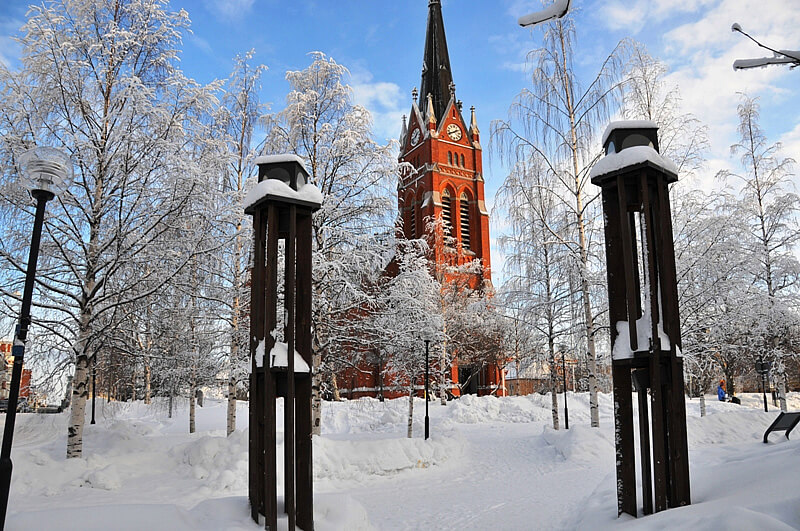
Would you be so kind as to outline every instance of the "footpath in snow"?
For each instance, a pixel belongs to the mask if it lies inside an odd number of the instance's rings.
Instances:
[[[445,405],[430,403],[432,439],[422,440],[424,401],[417,400],[413,440],[406,437],[408,399],[381,402],[369,399],[324,404],[323,435],[314,440],[315,522],[317,530],[400,529],[694,529],[800,529],[800,432],[789,442],[781,434],[773,435],[768,446],[761,442],[764,431],[777,415],[775,407],[765,414],[760,395],[744,395],[742,406],[708,400],[708,416],[699,418],[699,400],[686,400],[693,505],[642,518],[616,517],[612,404],[610,395],[601,395],[601,428],[589,428],[587,394],[569,394],[570,430],[553,431],[548,396],[463,398]],[[247,496],[247,403],[239,403],[236,433],[225,438],[225,402],[206,399],[206,407],[197,409],[197,433],[189,435],[186,409],[169,419],[164,403],[98,403],[98,424],[86,426],[83,459],[65,460],[67,413],[56,415],[18,415],[13,453],[14,473],[6,530],[260,530],[249,518]],[[789,396],[789,410],[800,411],[800,393]],[[279,457],[278,482],[284,480]]]

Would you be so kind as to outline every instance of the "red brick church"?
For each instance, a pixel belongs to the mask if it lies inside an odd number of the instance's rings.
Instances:
[[[450,63],[440,0],[430,0],[420,89],[412,92],[413,101],[408,121],[404,116],[400,144],[401,175],[398,182],[399,214],[403,223],[403,236],[408,239],[427,237],[431,245],[432,270],[445,282],[459,282],[473,289],[491,290],[489,216],[485,203],[481,144],[474,106],[470,110],[469,122],[465,121],[461,101],[457,99]],[[452,394],[506,395],[501,367],[493,364],[483,368],[459,367],[456,359],[451,369]],[[349,371],[337,378],[343,397],[376,396],[379,367],[374,374],[364,371]],[[482,262],[483,271],[468,275],[447,273],[447,266],[465,265],[478,259]],[[384,397],[394,397],[400,394],[381,384]],[[426,220],[441,219],[433,235]]]

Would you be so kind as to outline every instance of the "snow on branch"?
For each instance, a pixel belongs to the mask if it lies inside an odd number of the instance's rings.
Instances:
[[[520,17],[518,20],[519,25],[523,27],[533,26],[547,21],[553,19],[561,18],[567,14],[570,8],[571,0],[555,0],[554,4],[543,10]]]
[[[731,28],[731,32],[738,32],[744,35],[755,43],[760,47],[773,52],[773,57],[769,57],[735,60],[733,66],[734,70],[740,70],[763,67],[774,65],[789,64],[791,69],[800,66],[800,51],[784,50],[777,50],[763,44],[744,31],[739,23],[734,23]]]

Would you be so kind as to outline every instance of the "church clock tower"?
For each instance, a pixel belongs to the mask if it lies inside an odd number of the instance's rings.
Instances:
[[[401,174],[398,185],[399,212],[403,223],[403,236],[409,239],[427,237],[430,243],[435,271],[444,276],[441,280],[452,281],[458,277],[467,281],[471,289],[491,289],[489,235],[489,215],[485,205],[482,151],[474,107],[471,108],[469,124],[463,117],[461,101],[457,99],[450,65],[440,0],[430,0],[420,89],[412,92],[413,102],[408,120],[404,117],[400,143]],[[483,267],[482,271],[468,274],[442,273],[450,266],[464,265],[479,259]]]

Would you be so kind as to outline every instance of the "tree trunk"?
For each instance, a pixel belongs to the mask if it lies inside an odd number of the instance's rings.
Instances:
[[[228,388],[227,411],[227,436],[231,435],[236,429],[236,406],[237,402],[236,395],[236,381],[234,376],[229,377]]]
[[[145,356],[144,361],[144,376],[145,394],[144,398],[145,404],[150,405],[152,401],[151,390],[151,368],[149,356]]]
[[[73,381],[73,388],[72,401],[70,413],[70,422],[68,430],[67,451],[66,458],[80,458],[82,455],[82,437],[85,420],[85,408],[88,397],[88,358],[84,352],[77,356],[76,362],[75,375]]]
[[[135,364],[132,369],[131,382],[131,390],[132,388],[131,397],[131,401],[134,402],[136,401],[136,375]]]
[[[321,418],[322,408],[321,385],[321,375],[319,375],[321,363],[321,354],[315,351],[312,355],[312,403],[311,407],[312,417],[312,435],[321,435]]]
[[[194,380],[193,380],[190,387],[189,408],[189,433],[191,434],[195,433],[196,429],[196,416],[195,418],[196,410],[196,401],[195,397],[196,389]]]
[[[341,398],[337,381],[336,374],[332,373],[330,378],[333,396],[333,401],[340,401]]]
[[[173,396],[174,392],[170,391],[168,403],[168,417],[170,420],[173,416]]]
[[[413,383],[409,389],[409,412],[408,417],[407,438],[412,438],[413,432],[413,416],[414,398]]]
[[[551,402],[553,425],[554,430],[560,430],[559,419],[558,397],[557,390],[557,372],[555,361],[553,356],[551,356],[550,363],[550,376]]]
[[[595,341],[594,336],[595,330],[591,306],[590,289],[588,280],[589,266],[588,244],[586,233],[583,198],[579,165],[578,140],[574,103],[572,99],[572,82],[569,78],[566,49],[563,31],[559,22],[559,26],[563,64],[566,105],[569,114],[571,141],[570,145],[573,165],[573,176],[575,181],[576,219],[579,238],[581,287],[583,302],[587,344],[587,352],[589,368],[588,380],[590,397],[590,418],[592,427],[599,427],[599,418],[597,374]]]
[[[706,405],[705,392],[701,390],[700,395],[700,413],[701,417],[705,417],[706,415]]]
[[[786,374],[784,373],[782,374],[778,374],[778,394],[781,412],[787,413],[786,388]]]

